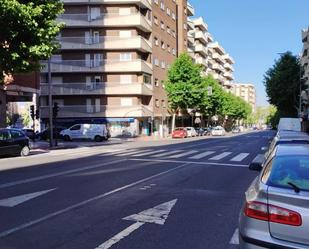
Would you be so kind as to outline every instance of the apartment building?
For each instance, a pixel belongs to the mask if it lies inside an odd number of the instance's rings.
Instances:
[[[303,69],[303,80],[305,81],[306,89],[303,90],[301,94],[302,103],[301,108],[301,117],[307,121],[303,123],[303,127],[306,131],[307,130],[309,129],[308,115],[309,99],[309,28],[302,30],[302,37],[303,47],[301,55],[301,65]]]
[[[57,102],[60,107],[57,123],[67,125],[82,122],[110,123],[112,135],[135,134],[148,134],[153,131],[162,135],[166,129],[169,115],[167,109],[168,105],[163,83],[166,78],[168,67],[175,59],[180,51],[186,51],[187,34],[184,30],[187,26],[186,22],[188,13],[192,15],[185,0],[125,0],[63,0],[65,11],[57,20],[66,24],[58,37],[61,47],[58,53],[52,56],[50,65],[52,86],[53,102]],[[48,117],[48,62],[41,62],[45,66],[41,73],[41,95],[40,100],[42,121],[47,123]]]
[[[254,112],[256,108],[256,92],[255,87],[253,84],[249,84],[235,83],[232,87],[232,93],[240,97],[250,104],[252,108],[253,113]]]
[[[188,31],[188,37],[192,37],[194,39],[194,43],[188,43],[188,51],[191,56],[195,62],[201,64],[203,67],[203,75],[212,75],[222,86],[226,90],[230,91],[232,86],[232,82],[234,79],[233,73],[234,69],[233,68],[234,60],[230,55],[226,53],[223,47],[217,42],[215,42],[212,36],[208,31],[208,26],[206,22],[202,19],[204,18],[200,17],[193,20],[188,20],[188,24],[192,23],[194,28]]]

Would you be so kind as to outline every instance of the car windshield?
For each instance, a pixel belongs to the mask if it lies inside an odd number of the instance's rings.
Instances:
[[[274,160],[269,178],[267,184],[271,186],[289,188],[291,188],[290,183],[294,184],[301,190],[309,191],[309,156],[279,156]]]

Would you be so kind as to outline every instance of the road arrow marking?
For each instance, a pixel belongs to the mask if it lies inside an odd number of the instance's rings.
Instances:
[[[0,200],[0,206],[5,207],[14,207],[29,200],[33,199],[39,196],[43,195],[56,189],[56,188],[52,189],[37,192],[21,195],[8,198]]]
[[[239,229],[236,229],[230,241],[230,244],[235,245],[239,245],[239,235],[238,237],[239,233]]]
[[[166,221],[171,210],[173,208],[177,201],[177,199],[174,199],[174,200],[167,202],[161,204],[149,209],[143,211],[137,214],[134,214],[123,218],[124,220],[135,221],[135,223],[128,227],[105,242],[94,249],[106,249],[110,248],[121,240],[128,236],[133,232],[142,226],[146,223],[152,223],[160,225],[164,225],[165,221]]]

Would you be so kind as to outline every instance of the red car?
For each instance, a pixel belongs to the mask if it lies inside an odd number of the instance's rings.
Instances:
[[[186,129],[182,127],[178,127],[177,129],[176,127],[172,134],[172,138],[185,138],[187,137],[187,133]]]

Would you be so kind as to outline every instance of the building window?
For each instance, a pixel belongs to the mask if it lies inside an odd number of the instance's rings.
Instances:
[[[155,15],[154,18],[154,23],[157,25],[159,25],[159,22],[157,17]]]
[[[187,24],[185,22],[183,25],[185,30],[187,30]]]
[[[176,20],[176,16],[174,12],[172,12],[172,19],[175,20]]]
[[[159,39],[156,37],[154,37],[154,42],[156,46],[159,46]]]
[[[157,99],[155,99],[155,107],[159,108],[160,106],[159,100]]]
[[[154,58],[154,64],[157,66],[159,66],[159,60],[156,58]]]
[[[131,61],[132,59],[132,54],[130,53],[121,53],[120,56],[120,61]]]
[[[168,16],[172,15],[171,14],[171,12],[169,8],[167,7],[166,11]]]
[[[164,51],[165,49],[165,45],[164,41],[161,41],[161,47]]]
[[[166,65],[165,61],[161,61],[161,68],[164,69],[165,69]]]
[[[170,45],[167,45],[167,50],[170,54],[171,53],[171,49]]]
[[[154,0],[154,3],[158,5],[159,1],[158,0]]]
[[[161,29],[165,30],[165,25],[163,21],[161,21]]]
[[[159,87],[159,80],[156,78],[155,77],[154,83],[156,87]]]
[[[165,10],[165,6],[163,1],[161,1],[160,6],[160,8],[164,11]]]
[[[171,34],[171,31],[169,26],[167,26],[167,33],[170,34]]]
[[[160,101],[162,102],[162,107],[165,108],[166,108],[166,104],[165,100]]]
[[[143,76],[143,80],[145,84],[152,84],[152,79],[151,75],[145,74]]]
[[[176,49],[174,47],[172,50],[172,54],[175,55],[176,55]]]

